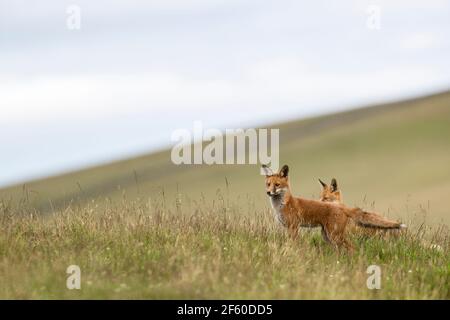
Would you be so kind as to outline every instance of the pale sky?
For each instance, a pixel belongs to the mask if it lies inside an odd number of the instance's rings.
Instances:
[[[220,0],[84,1],[41,0],[37,1],[0,0],[0,186],[57,173],[170,146],[170,134],[177,128],[192,128],[193,120],[202,120],[207,127],[228,128],[255,125],[337,111],[363,105],[415,96],[450,89],[450,1],[302,1]],[[81,30],[70,30],[67,26],[69,5],[76,5],[81,11]],[[374,17],[373,8],[381,14]]]

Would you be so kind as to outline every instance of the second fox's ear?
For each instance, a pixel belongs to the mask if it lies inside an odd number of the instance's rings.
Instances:
[[[337,182],[335,178],[333,178],[331,182],[331,186],[332,192],[333,192],[338,190],[338,187]]]
[[[324,182],[319,178],[320,179],[318,179],[323,188],[326,188],[327,186],[328,185]]]
[[[261,171],[263,175],[264,174],[267,176],[271,176],[273,175],[273,171],[266,165],[263,164],[261,167]]]
[[[280,172],[280,176],[282,177],[286,177],[284,178],[288,177],[289,169],[290,168],[286,165],[285,165],[281,168]]]

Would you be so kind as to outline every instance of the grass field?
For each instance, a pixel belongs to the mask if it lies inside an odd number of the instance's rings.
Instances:
[[[3,231],[0,235],[0,298],[87,298],[91,299],[104,298],[204,298],[276,298],[293,299],[312,298],[337,299],[450,299],[449,283],[450,261],[448,254],[449,237],[447,228],[435,228],[413,225],[407,233],[369,238],[354,234],[352,241],[358,246],[354,255],[338,254],[325,244],[316,230],[302,233],[299,241],[293,242],[274,224],[270,212],[257,210],[251,206],[228,203],[226,198],[217,198],[216,206],[182,200],[177,203],[124,201],[100,209],[95,202],[83,207],[74,207],[47,217],[32,214],[25,207],[20,214],[3,209],[2,220]],[[75,264],[81,268],[81,290],[66,290],[66,267]],[[368,265],[378,265],[381,269],[381,290],[369,290],[366,285]]]
[[[293,193],[316,199],[320,190],[317,178],[328,179],[336,177],[343,191],[345,204],[370,208],[407,223],[410,229],[400,234],[368,237],[358,234],[351,235],[357,251],[352,256],[336,253],[323,242],[317,230],[302,230],[300,239],[293,243],[274,222],[258,166],[176,166],[170,162],[170,151],[165,151],[2,189],[0,193],[0,215],[2,230],[0,234],[0,298],[256,298],[449,299],[450,268],[448,224],[450,220],[447,197],[450,192],[450,92],[423,98],[276,125],[280,130],[280,162],[289,164]],[[66,268],[73,264],[81,266],[82,290],[66,289]],[[368,290],[366,268],[371,265],[379,265],[382,271],[381,290]]]

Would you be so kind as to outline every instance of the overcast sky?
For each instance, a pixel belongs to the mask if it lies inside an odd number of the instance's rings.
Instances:
[[[207,127],[234,128],[337,111],[362,105],[420,95],[450,88],[450,1],[316,1],[178,0],[124,1],[0,0],[0,186],[74,169],[171,145],[170,135],[176,128],[192,128],[193,120],[202,120]],[[71,29],[75,17],[72,5],[81,10],[81,29]]]

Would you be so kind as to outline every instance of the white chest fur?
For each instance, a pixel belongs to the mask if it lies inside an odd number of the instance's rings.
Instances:
[[[277,196],[275,197],[271,197],[271,203],[273,210],[275,219],[283,226],[285,226],[285,222],[283,216],[282,210],[284,206],[283,197],[281,196]]]

